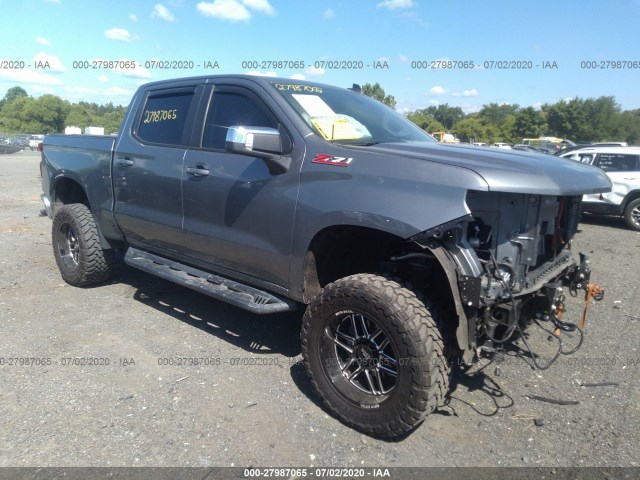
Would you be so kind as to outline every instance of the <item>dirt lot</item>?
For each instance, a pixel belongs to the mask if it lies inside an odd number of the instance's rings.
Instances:
[[[511,351],[498,363],[484,360],[467,372],[456,375],[449,409],[432,415],[412,434],[392,443],[361,435],[328,415],[314,397],[300,361],[299,337],[301,313],[258,317],[126,267],[109,284],[83,290],[67,286],[59,276],[51,250],[49,217],[40,217],[38,154],[24,152],[0,158],[0,466],[477,466],[640,466],[640,398],[637,379],[640,366],[640,291],[638,284],[640,237],[617,220],[591,220],[582,226],[575,247],[591,255],[595,281],[606,289],[605,300],[591,306],[583,347],[573,356],[563,357],[549,370],[538,372]],[[531,339],[544,357],[551,357],[555,345],[541,331],[533,329]],[[570,299],[567,318],[576,322],[582,309],[582,299]],[[559,405],[527,398],[527,394],[580,402],[572,405]],[[205,365],[167,365],[182,359],[205,358]],[[579,386],[613,381],[613,385]]]

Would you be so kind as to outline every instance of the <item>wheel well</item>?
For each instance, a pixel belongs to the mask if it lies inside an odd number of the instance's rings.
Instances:
[[[629,193],[628,193],[624,200],[622,208],[623,214],[630,202],[640,198],[640,190],[635,190]]]
[[[402,281],[418,295],[436,306],[441,320],[440,328],[451,343],[457,345],[455,333],[460,320],[456,312],[455,304],[447,275],[443,267],[434,256],[413,243],[389,233],[364,227],[348,226],[327,227],[315,235],[305,256],[303,301],[307,304],[328,284],[341,278],[358,273],[381,273]]]
[[[336,226],[327,228],[317,233],[311,243],[305,256],[304,275],[304,298],[306,302],[318,294],[324,286],[338,279],[357,273],[374,273],[379,272],[381,262],[389,257],[394,248],[402,244],[404,240],[389,233],[365,227],[349,226]]]
[[[89,204],[87,195],[83,188],[75,181],[67,178],[63,178],[57,181],[55,188],[54,211],[64,205],[74,203],[81,203],[89,207]]]

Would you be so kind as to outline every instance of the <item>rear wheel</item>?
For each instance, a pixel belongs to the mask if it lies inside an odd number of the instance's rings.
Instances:
[[[345,423],[367,434],[385,437],[398,436],[411,430],[439,405],[443,403],[449,384],[449,367],[443,353],[443,340],[431,311],[409,290],[393,280],[370,274],[358,274],[337,281],[326,286],[309,306],[304,316],[302,334],[302,351],[307,371],[315,390],[330,411]]]
[[[68,283],[74,286],[82,287],[105,281],[112,273],[115,253],[111,250],[104,250],[101,245],[97,225],[89,209],[83,204],[68,204],[58,209],[53,219],[52,232],[52,242],[55,259],[62,277]]]
[[[640,232],[640,199],[637,199],[630,202],[625,209],[624,214],[624,218],[626,223],[630,228]]]

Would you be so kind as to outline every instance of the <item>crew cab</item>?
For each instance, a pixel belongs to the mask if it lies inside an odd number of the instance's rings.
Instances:
[[[120,256],[127,264],[261,315],[304,309],[301,333],[302,354],[311,383],[329,411],[343,422],[367,434],[391,437],[409,432],[446,400],[453,358],[472,362],[482,350],[490,352],[519,333],[533,319],[564,330],[578,328],[561,319],[566,290],[588,289],[590,273],[588,258],[571,250],[584,194],[606,193],[612,187],[602,169],[543,155],[462,145],[443,145],[388,107],[362,94],[357,84],[347,89],[300,80],[228,75],[162,81],[141,86],[132,99],[117,136],[46,136],[41,165],[44,204],[52,220],[53,252],[63,279],[79,288],[107,280]]]

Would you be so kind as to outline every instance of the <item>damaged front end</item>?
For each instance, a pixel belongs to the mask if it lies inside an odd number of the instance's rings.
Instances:
[[[492,352],[500,345],[508,341],[529,322],[547,322],[558,338],[564,332],[583,328],[589,298],[602,299],[603,290],[590,283],[591,270],[588,257],[582,253],[577,260],[571,249],[571,241],[577,231],[581,205],[581,196],[562,196],[493,192],[468,191],[466,201],[471,214],[414,236],[412,240],[437,260],[444,270],[450,285],[458,319],[456,331],[457,342],[463,353],[463,359],[468,362],[481,350]],[[586,292],[586,307],[579,325],[562,321],[565,309],[565,291],[576,297],[580,289]]]

